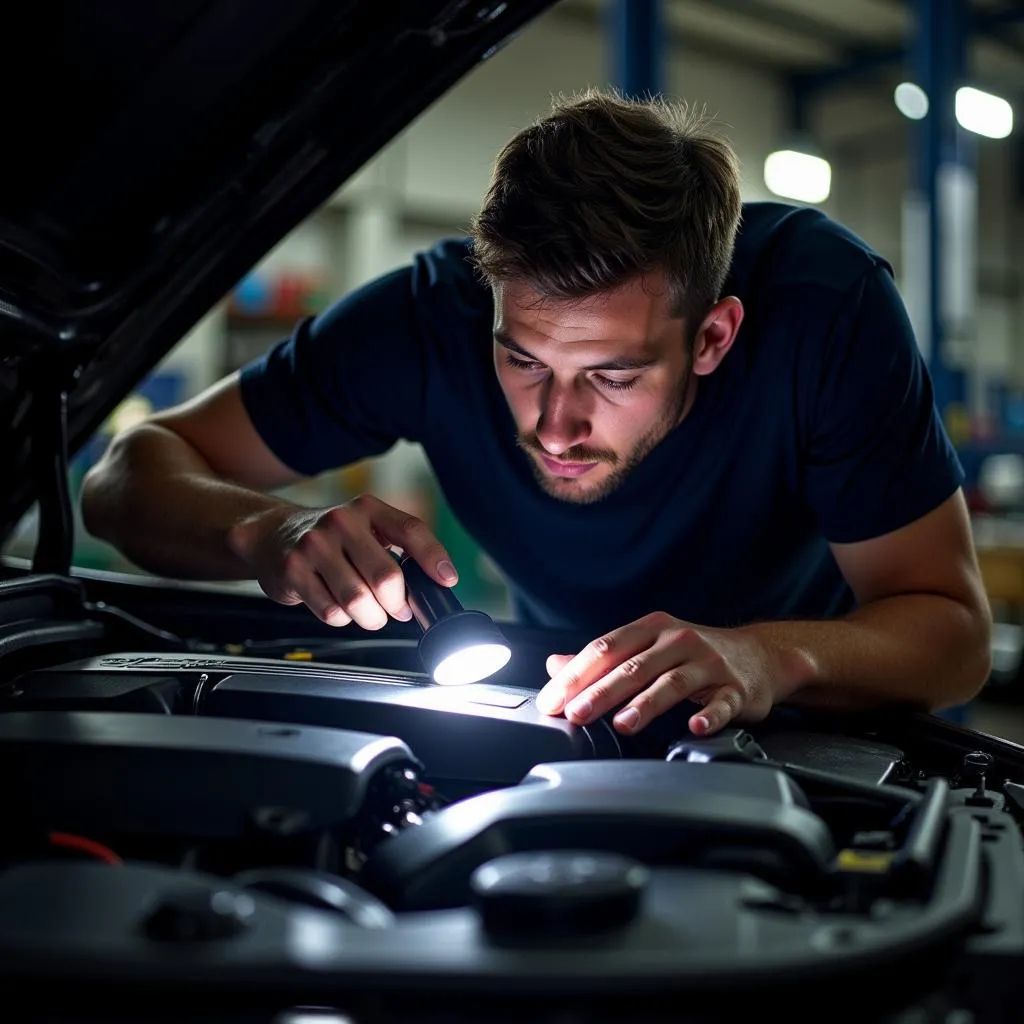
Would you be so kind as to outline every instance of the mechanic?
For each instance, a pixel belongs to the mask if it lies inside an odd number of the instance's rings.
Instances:
[[[973,548],[959,462],[935,410],[931,385],[888,263],[854,235],[816,210],[774,203],[741,203],[738,159],[712,122],[684,107],[592,91],[561,101],[503,148],[469,239],[444,241],[296,326],[292,336],[194,399],[117,436],[83,484],[84,524],[148,571],[181,578],[254,578],[271,599],[306,605],[325,623],[375,629],[411,617],[400,572],[386,548],[407,549],[439,583],[456,584],[453,562],[425,523],[366,494],[330,510],[301,508],[269,493],[296,479],[383,453],[402,437],[422,445],[453,513],[505,574],[519,620],[585,631],[595,638],[581,651],[552,655],[538,705],[581,725],[617,708],[615,728],[631,734],[684,699],[698,703],[688,727],[698,735],[762,717],[781,700],[845,708],[894,703],[935,710],[969,700],[988,679],[990,615]]]

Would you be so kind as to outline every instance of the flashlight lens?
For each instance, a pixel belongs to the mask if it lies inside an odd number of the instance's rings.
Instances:
[[[444,658],[435,668],[433,676],[435,683],[442,685],[458,685],[472,683],[487,677],[501,669],[510,660],[511,651],[505,644],[485,643],[468,646]]]

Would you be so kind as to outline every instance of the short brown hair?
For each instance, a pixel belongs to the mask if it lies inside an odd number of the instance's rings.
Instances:
[[[555,101],[551,112],[517,134],[498,155],[484,203],[471,228],[473,261],[486,282],[513,280],[524,282],[548,298],[576,299],[609,290],[640,274],[661,270],[668,274],[676,312],[685,317],[689,335],[719,296],[730,265],[741,209],[739,165],[733,149],[702,112],[663,100],[628,100],[613,92],[592,91]]]

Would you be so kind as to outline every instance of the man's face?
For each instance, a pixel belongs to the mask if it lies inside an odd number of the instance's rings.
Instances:
[[[529,457],[541,488],[556,498],[580,504],[594,502],[610,493],[688,412],[696,388],[682,318],[674,314],[665,277],[659,274],[635,279],[618,288],[581,301],[547,300],[522,283],[502,283],[495,286],[494,358],[497,376],[516,422],[519,444]]]

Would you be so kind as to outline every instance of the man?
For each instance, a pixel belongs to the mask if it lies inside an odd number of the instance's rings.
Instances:
[[[684,699],[702,706],[689,723],[697,735],[763,716],[780,700],[850,707],[890,701],[932,709],[967,701],[988,678],[990,618],[972,544],[959,464],[934,409],[931,386],[887,264],[860,240],[816,211],[769,203],[741,205],[735,154],[703,121],[663,103],[637,103],[594,92],[560,104],[503,149],[470,241],[446,242],[353,294],[209,392],[118,437],[84,484],[85,525],[151,571],[177,576],[254,578],[279,603],[304,603],[324,622],[375,629],[410,616],[402,578],[385,547],[405,548],[440,583],[457,582],[451,560],[425,524],[367,495],[328,510],[301,509],[264,493],[297,478],[384,452],[400,437],[421,442],[454,513],[506,574],[519,616],[528,622],[589,630],[596,639],[581,652],[552,655],[538,705],[581,725],[615,709],[615,728],[632,734]]]

